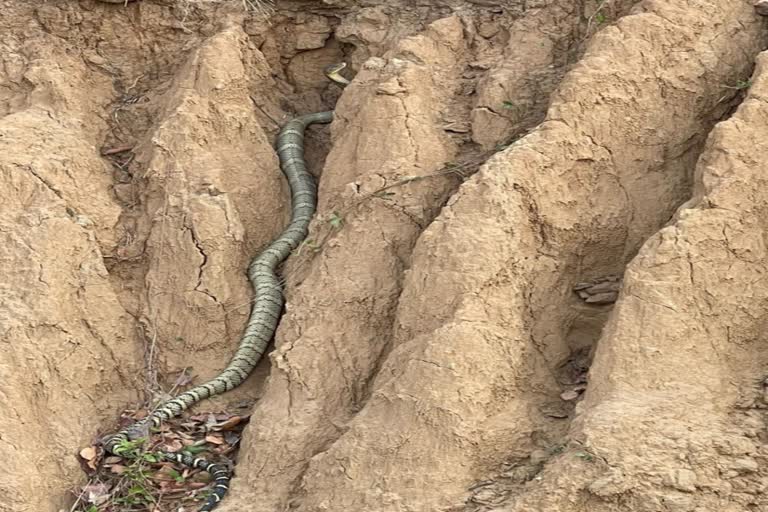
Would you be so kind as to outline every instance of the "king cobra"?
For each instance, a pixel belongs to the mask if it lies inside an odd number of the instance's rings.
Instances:
[[[159,427],[162,422],[177,416],[193,405],[205,399],[228,391],[240,385],[251,373],[261,358],[273,336],[281,315],[284,302],[282,287],[276,272],[277,267],[298,247],[307,236],[309,224],[315,212],[317,201],[317,188],[313,176],[308,172],[304,156],[304,131],[310,124],[329,124],[333,119],[333,110],[300,116],[286,123],[278,135],[276,146],[281,168],[288,182],[291,192],[291,221],[278,238],[250,262],[248,269],[248,277],[255,291],[255,298],[247,325],[238,348],[228,365],[217,377],[193,388],[162,404],[145,418],[104,439],[102,443],[106,451],[117,455],[130,456],[125,442],[145,437],[151,427]],[[214,488],[199,512],[209,512],[218,505],[228,490],[231,477],[228,467],[183,453],[160,452],[156,454],[160,459],[179,463],[208,472],[214,478]],[[346,63],[328,65],[323,71],[328,78],[343,87],[350,83],[339,72],[346,67]]]

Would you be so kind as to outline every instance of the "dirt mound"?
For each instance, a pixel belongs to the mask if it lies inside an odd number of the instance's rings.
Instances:
[[[334,124],[309,130],[307,156],[321,196],[310,236],[285,265],[287,305],[270,355],[242,387],[198,407],[198,412],[252,403],[231,493],[219,510],[524,511],[740,511],[768,509],[764,378],[768,349],[761,333],[768,299],[763,151],[768,30],[749,2],[712,0],[503,2],[496,0],[373,1],[285,1],[267,16],[250,2],[146,0],[124,3],[1,0],[0,30],[0,178],[7,196],[0,210],[2,297],[0,312],[0,410],[7,420],[0,432],[0,451],[7,470],[0,488],[15,510],[58,511],[72,506],[71,490],[84,481],[75,453],[112,428],[119,411],[138,401],[160,400],[188,384],[215,376],[235,350],[252,300],[244,268],[286,223],[290,199],[271,144],[279,127],[296,114],[335,109]],[[325,64],[346,60],[356,78],[343,92],[321,74]]]

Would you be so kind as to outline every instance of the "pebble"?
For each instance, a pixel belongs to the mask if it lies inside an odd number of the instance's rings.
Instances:
[[[580,282],[573,286],[573,290],[587,303],[597,305],[614,303],[617,299],[622,284],[621,277],[616,275],[610,275],[587,282]]]
[[[604,293],[600,293],[590,296],[584,300],[585,302],[595,304],[606,304],[613,303],[617,300],[618,296],[618,292],[606,292]]]
[[[733,470],[740,474],[757,472],[759,468],[758,463],[753,459],[749,457],[742,457],[732,461],[728,467]]]
[[[550,456],[548,452],[544,450],[538,449],[533,451],[532,451],[529,457],[531,463],[536,465],[543,464]]]
[[[664,483],[669,486],[681,491],[688,492],[693,492],[696,490],[697,476],[693,471],[686,469],[676,469],[669,472],[664,478]]]

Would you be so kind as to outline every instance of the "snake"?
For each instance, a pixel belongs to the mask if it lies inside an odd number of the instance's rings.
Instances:
[[[280,320],[285,300],[277,268],[304,241],[317,206],[317,186],[313,177],[308,171],[304,155],[304,137],[306,128],[311,125],[332,123],[334,111],[322,111],[293,118],[282,127],[276,139],[276,148],[282,172],[289,184],[291,195],[291,219],[280,235],[275,239],[249,263],[247,274],[255,295],[249,318],[238,348],[228,364],[215,378],[196,386],[161,404],[146,417],[103,439],[101,443],[105,451],[116,455],[131,456],[128,442],[146,437],[150,428],[157,428],[165,421],[176,416],[201,401],[234,389],[246,380],[263,356]],[[199,512],[209,512],[219,504],[229,489],[231,474],[229,468],[186,453],[160,451],[155,454],[159,459],[178,463],[207,472],[213,477],[214,488]],[[342,62],[324,67],[324,74],[342,88],[351,82],[339,73],[347,66]]]

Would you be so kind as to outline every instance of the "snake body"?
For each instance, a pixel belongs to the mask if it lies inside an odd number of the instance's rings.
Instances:
[[[333,119],[333,111],[327,111],[297,117],[286,124],[278,134],[276,146],[281,168],[291,188],[291,221],[278,238],[252,260],[248,268],[248,276],[255,292],[255,299],[246,328],[238,348],[227,367],[215,378],[191,389],[164,403],[145,418],[106,438],[103,443],[105,450],[119,455],[124,442],[146,436],[149,427],[159,427],[162,422],[178,415],[193,405],[209,397],[223,393],[237,387],[248,377],[259,361],[273,336],[282,312],[284,297],[276,269],[307,237],[309,224],[317,206],[317,188],[313,176],[308,172],[304,156],[304,133],[307,126],[316,123],[330,123]],[[214,489],[199,512],[208,512],[215,508],[227,492],[231,477],[228,467],[185,454],[160,452],[159,456],[166,460],[177,462],[209,472],[214,478]],[[342,68],[344,64],[326,68],[326,75],[337,83],[344,84],[335,73]]]

